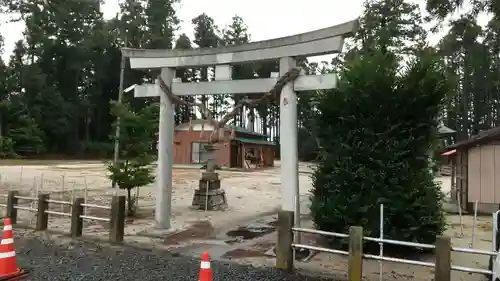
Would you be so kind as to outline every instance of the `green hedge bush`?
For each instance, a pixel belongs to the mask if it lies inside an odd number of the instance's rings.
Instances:
[[[319,112],[317,119],[322,150],[318,168],[313,175],[312,203],[310,209],[317,228],[326,231],[348,233],[349,226],[363,226],[366,236],[379,237],[379,207],[382,202],[385,206],[384,229],[385,237],[398,240],[432,243],[445,230],[445,220],[442,208],[442,194],[430,171],[429,153],[436,136],[437,117],[441,102],[448,92],[442,64],[433,54],[426,54],[410,62],[402,69],[394,55],[377,52],[360,56],[347,63],[339,75],[338,88],[320,94]]]

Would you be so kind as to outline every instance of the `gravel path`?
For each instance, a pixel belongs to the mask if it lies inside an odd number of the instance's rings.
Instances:
[[[197,281],[200,261],[185,257],[172,256],[167,253],[155,253],[128,247],[108,246],[102,246],[93,243],[77,241],[72,241],[68,243],[57,245],[41,237],[16,235],[15,240],[18,265],[32,270],[31,274],[23,280],[63,281],[112,281],[116,280],[125,281],[153,281],[180,281],[184,280]],[[212,269],[214,273],[214,281],[281,281],[332,280],[330,279],[285,274],[271,268],[258,268],[233,264],[225,264],[212,261]]]

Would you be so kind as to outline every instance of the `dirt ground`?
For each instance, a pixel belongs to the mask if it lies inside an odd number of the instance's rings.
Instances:
[[[126,221],[125,238],[128,243],[148,243],[162,248],[171,249],[192,244],[214,242],[216,230],[243,225],[252,219],[275,213],[280,204],[280,184],[279,161],[275,168],[250,172],[232,171],[220,171],[222,186],[226,193],[229,207],[225,212],[207,212],[190,209],[193,194],[201,174],[199,167],[175,167],[173,173],[173,211],[172,226],[177,235],[171,238],[176,241],[170,245],[164,241],[165,233],[157,233],[154,227],[153,213],[156,184],[141,188],[139,192],[139,203],[141,218]],[[8,190],[19,190],[25,195],[34,196],[38,193],[51,193],[51,198],[69,201],[75,197],[85,197],[89,203],[109,206],[112,194],[111,183],[107,178],[104,164],[75,163],[58,165],[34,165],[0,166],[0,194],[6,194]],[[274,266],[274,258],[264,255],[275,242],[276,233],[271,233],[243,243],[233,245],[226,256],[241,263],[248,263],[257,266]],[[347,259],[342,256],[318,253],[307,262],[297,262],[295,266],[305,271],[320,272],[329,275],[346,275]],[[430,268],[383,262],[383,280],[432,280],[433,270]],[[451,236],[453,247],[468,248],[472,240],[472,216],[462,217],[462,228],[458,215],[448,216],[449,228],[445,234]],[[307,164],[301,164],[299,168],[299,176],[303,222],[303,227],[309,227],[313,224],[308,216],[308,203],[307,196],[311,186],[310,174],[311,170]],[[491,217],[478,217],[474,241],[474,249],[490,250],[492,237]],[[454,252],[452,256],[454,265],[477,268],[487,268],[488,257]],[[83,235],[104,237],[108,236],[107,223],[86,221]],[[372,260],[364,260],[364,275],[370,280],[379,280],[380,262]],[[69,228],[69,218],[50,216],[49,229],[64,232]],[[483,275],[453,272],[452,281],[477,281],[487,280]],[[311,235],[302,235],[302,244],[318,245],[318,238]],[[108,210],[89,209],[87,214],[100,217],[109,217]],[[20,210],[20,221],[34,223],[34,215]],[[449,193],[449,176],[435,179],[443,185],[443,192]],[[69,208],[52,205],[51,210],[69,213]],[[420,259],[432,262],[432,258]],[[186,241],[186,234],[191,241]],[[25,201],[24,205],[31,204]]]
[[[191,209],[192,198],[201,174],[200,167],[195,166],[183,167],[174,167],[173,174],[172,219],[172,229],[181,230],[196,222],[209,220],[214,228],[225,226],[229,223],[238,223],[258,216],[262,214],[273,213],[280,207],[280,184],[279,161],[274,168],[249,172],[227,171],[219,172],[229,205],[228,209],[222,212],[205,212]],[[34,196],[38,193],[50,193],[52,199],[60,199],[68,201],[75,197],[85,197],[88,203],[109,206],[113,192],[110,181],[106,176],[107,172],[104,164],[78,164],[73,163],[66,165],[59,164],[50,166],[46,165],[0,166],[0,194],[6,194],[8,190],[18,190],[25,195]],[[139,207],[141,211],[141,218],[127,221],[125,232],[127,236],[133,236],[141,233],[148,232],[155,234],[153,213],[155,202],[156,183],[140,188],[139,193]],[[309,177],[310,168],[302,163],[299,178],[301,195],[306,196],[311,187],[311,181]],[[106,223],[91,223],[83,230],[87,234],[107,235]],[[69,225],[69,218],[57,218],[52,216],[50,220],[51,228],[65,230]],[[94,210],[88,210],[90,215],[107,217],[108,210]],[[33,221],[33,215],[24,211],[20,211],[20,219],[26,221]],[[63,211],[63,206],[51,206],[51,209]]]

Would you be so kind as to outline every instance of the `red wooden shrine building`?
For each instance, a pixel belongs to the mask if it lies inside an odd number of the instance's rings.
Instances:
[[[228,141],[216,144],[215,160],[216,164],[224,167],[249,169],[263,167],[272,167],[274,164],[274,148],[275,144],[267,140],[267,136],[259,133],[253,132],[245,128],[226,125],[224,128],[224,136]],[[196,120],[189,123],[179,125],[175,128],[174,139],[174,164],[203,164],[207,159],[207,154],[203,146],[208,143],[208,139],[212,131],[213,127],[205,120]]]

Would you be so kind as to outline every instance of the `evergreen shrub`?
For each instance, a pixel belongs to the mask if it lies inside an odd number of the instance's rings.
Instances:
[[[340,72],[337,88],[320,93],[317,124],[321,129],[318,135],[322,148],[319,164],[313,175],[312,203],[310,209],[316,226],[319,230],[347,233],[350,226],[363,226],[365,236],[379,237],[380,203],[384,203],[384,238],[427,243],[434,243],[436,236],[442,234],[445,229],[445,219],[442,207],[442,194],[430,171],[429,151],[436,138],[437,118],[441,103],[447,92],[442,62],[429,52],[407,63],[403,69],[401,63],[390,53],[374,52],[356,57],[347,62]]]

